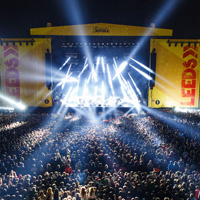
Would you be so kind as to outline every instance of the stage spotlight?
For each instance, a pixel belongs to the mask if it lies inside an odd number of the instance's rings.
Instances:
[[[3,110],[14,111],[14,108],[12,107],[0,107],[0,110]]]
[[[67,64],[70,59],[70,56],[59,69],[59,70],[63,70],[61,69]]]
[[[96,87],[95,85],[94,98],[97,99],[98,89],[97,85]]]
[[[110,87],[111,87],[112,95],[115,96],[115,94],[113,86],[110,72],[109,66],[107,63],[107,65],[108,79]]]
[[[55,72],[54,76],[52,78],[52,82],[56,77],[57,75],[68,62],[70,60],[70,56],[65,62],[59,69],[59,70]]]
[[[80,79],[80,77],[88,66],[88,64],[86,64],[83,69],[78,76]]]
[[[69,77],[72,75],[72,71],[69,75],[67,73],[66,77],[61,80],[56,86],[57,87],[61,85],[62,85],[62,90],[64,87],[66,82],[77,82],[77,79],[76,79],[72,77]]]
[[[176,111],[174,112],[179,112],[186,113],[190,110],[189,109],[177,107],[176,106],[174,110]]]
[[[136,60],[132,58],[130,59],[132,60],[145,69],[151,73],[154,73],[153,70],[152,70],[148,67]]]
[[[104,105],[105,97],[105,86],[104,81],[102,81],[101,88],[101,95],[102,101],[102,105]]]
[[[130,92],[131,97],[134,102],[132,102],[138,112],[139,113],[141,109],[140,106],[138,98],[135,92],[131,86],[130,82],[128,80],[128,85]]]
[[[129,73],[128,74],[133,84],[136,89],[136,90],[140,96],[141,98],[142,96],[142,95],[140,91],[135,82]]]
[[[80,78],[80,77],[84,71],[85,71],[88,66],[87,62],[88,58],[86,57],[83,69],[82,70],[78,76],[79,80]]]
[[[97,81],[97,74],[96,70],[94,66],[94,65],[93,63],[92,72],[92,78],[96,83]]]
[[[117,65],[116,60],[113,56],[114,65],[117,69]]]
[[[76,96],[78,96],[79,87],[80,81],[80,79],[77,80],[76,92]]]
[[[99,58],[98,56],[96,66],[97,68],[97,70],[100,62],[100,56]]]
[[[133,66],[134,65],[128,64],[137,71],[143,76],[147,79],[149,80],[153,80],[152,79],[149,75],[145,73]]]
[[[104,59],[105,58],[101,57],[102,67],[103,72],[105,75],[105,68]]]
[[[97,82],[98,80],[98,70],[100,61],[100,57],[97,58],[97,59],[95,72],[96,76],[95,79],[96,77],[95,81]]]
[[[113,79],[114,81],[116,77],[120,74],[121,74],[128,64],[128,63],[129,62],[126,61],[122,62],[118,69],[118,70],[115,75]]]
[[[158,26],[166,19],[169,14],[173,12],[173,11],[181,1],[179,0],[166,0],[168,1],[163,1],[165,2],[162,7],[159,11],[158,13],[152,21]],[[140,37],[137,43],[141,44],[139,45],[134,46],[133,51],[130,53],[129,58],[133,57],[144,45],[148,40],[150,38],[146,36],[151,36],[154,30],[153,28],[149,28],[151,29],[147,29],[147,30],[141,38]],[[169,46],[171,46],[171,43],[169,43]]]
[[[71,65],[70,63],[66,76],[68,75],[71,68],[72,63]]]
[[[0,94],[0,98],[6,102],[7,103],[11,105],[16,108],[20,109],[21,110],[25,110],[26,108],[26,107],[23,103],[19,102],[15,101],[17,100],[11,99],[11,98],[6,96],[2,94]]]
[[[87,84],[89,84],[92,74],[92,71],[89,75],[89,76],[87,80]]]
[[[21,110],[25,110],[26,108],[26,106],[25,105],[21,103],[18,103],[16,104],[19,109]]]
[[[127,95],[125,89],[126,89],[126,85],[125,84],[122,80],[121,76],[117,75],[117,77],[120,84],[120,86],[122,93],[125,99],[126,97],[127,99]],[[117,74],[118,70],[117,64],[115,58],[113,58],[114,62],[113,66],[116,73]]]
[[[72,88],[71,86],[65,97],[62,101],[61,99],[62,104],[66,104],[67,100],[72,89]]]

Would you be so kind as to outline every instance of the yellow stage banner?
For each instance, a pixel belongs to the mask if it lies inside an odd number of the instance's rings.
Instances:
[[[199,61],[200,55],[200,48],[199,46],[200,40],[173,40],[155,39],[151,39],[151,53],[154,48],[157,54],[156,66],[156,70],[155,87],[151,90],[149,88],[149,107],[157,108],[164,107],[188,107],[195,108],[199,107],[199,75],[200,65]]]
[[[97,23],[95,24],[90,24],[76,25],[64,26],[52,27],[34,28],[30,29],[31,36],[32,35],[47,35],[66,36],[117,36],[172,36],[173,31],[170,29],[153,28],[147,27],[132,26],[103,23]]]
[[[51,95],[47,96],[49,92],[48,88],[46,87],[46,83],[45,54],[47,49],[51,50],[51,43],[50,39],[35,39],[31,42],[27,40],[26,42],[22,39],[11,39],[9,40],[2,40],[2,46],[0,46],[0,54],[1,76],[1,94],[12,99],[23,103],[27,106],[36,107],[34,106],[48,107],[52,106],[52,99]],[[3,106],[13,106],[4,101],[1,101]]]

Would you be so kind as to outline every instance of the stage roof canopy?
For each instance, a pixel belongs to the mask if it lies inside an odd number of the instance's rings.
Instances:
[[[43,36],[41,35],[52,36],[137,36],[163,36],[168,37],[172,36],[173,30],[171,29],[151,28],[147,27],[131,26],[125,25],[121,25],[102,23],[96,23],[94,24],[73,25],[67,26],[46,27],[40,28],[34,28],[30,29],[31,36],[32,35],[38,35]]]

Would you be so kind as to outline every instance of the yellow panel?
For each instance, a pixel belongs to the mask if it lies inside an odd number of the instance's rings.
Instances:
[[[157,54],[156,67],[156,71],[155,86],[152,91],[149,88],[149,107],[157,108],[160,107],[199,107],[199,75],[200,65],[199,61],[200,53],[200,48],[199,46],[200,40],[174,40],[152,39],[151,42],[151,53],[154,47]]]
[[[50,35],[71,36],[79,36],[83,35],[94,36],[172,36],[172,30],[170,29],[149,28],[147,27],[129,26],[123,25],[107,24],[103,23],[99,23],[95,24],[77,25],[68,26],[50,27],[38,28],[34,28],[30,29],[31,35]]]
[[[52,106],[51,95],[45,98],[49,92],[46,86],[46,80],[45,57],[46,49],[49,49],[51,51],[51,39],[34,39],[33,44],[24,42],[29,41],[25,39],[1,39],[2,42],[3,40],[3,44],[0,48],[2,64],[1,62],[1,81],[2,93],[10,98],[22,101],[25,105],[30,106],[37,106],[48,107]],[[4,101],[4,106],[6,103]]]

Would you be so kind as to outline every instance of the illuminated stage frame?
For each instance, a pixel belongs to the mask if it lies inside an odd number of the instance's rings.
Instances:
[[[85,48],[89,49],[100,48],[113,48],[111,47],[120,48],[132,48],[139,45],[136,41],[141,37],[145,37],[150,39],[150,37],[168,37],[172,36],[172,29],[164,29],[144,27],[131,26],[100,23],[95,24],[75,25],[70,26],[50,27],[39,28],[35,28],[31,29],[31,35],[43,37],[46,36],[52,38],[52,56],[53,64],[55,64],[55,57],[54,52],[57,52],[57,48],[61,46],[66,49],[75,48]],[[93,106],[101,105],[105,106],[109,106],[116,105],[113,101],[111,104],[103,103],[83,103],[77,102],[79,103],[73,105],[69,103],[67,106],[71,107],[79,105],[87,107],[88,105]],[[77,56],[77,53],[72,52],[67,54],[69,54],[73,57]],[[57,41],[61,40],[64,42],[58,43]],[[83,41],[79,38],[84,38]],[[78,61],[71,61],[75,63]],[[130,52],[126,53],[130,55]],[[149,43],[146,47],[148,48]],[[54,85],[52,88],[56,87]]]

